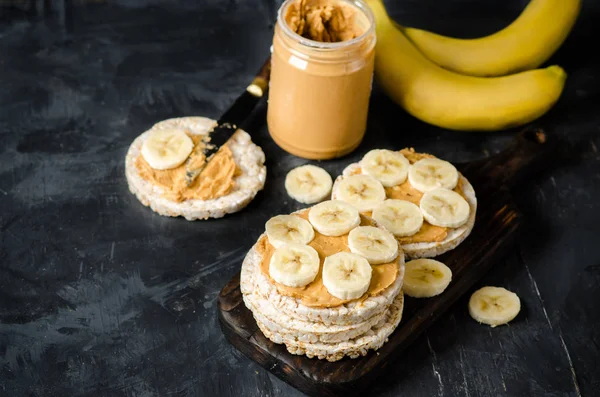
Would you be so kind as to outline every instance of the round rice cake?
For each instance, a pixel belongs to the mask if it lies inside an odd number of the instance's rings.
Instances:
[[[256,288],[253,293],[249,293],[243,294],[243,299],[247,307],[253,312],[254,316],[272,331],[283,334],[291,338],[304,342],[324,342],[329,343],[342,341],[354,338],[368,331],[383,318],[387,306],[377,313],[361,322],[349,323],[343,325],[335,324],[325,324],[319,321],[314,322],[290,316],[286,313],[273,305],[269,298],[262,296]]]
[[[242,297],[246,305],[252,312],[256,320],[259,321],[271,331],[283,335],[287,338],[302,342],[315,343],[319,342],[332,343],[346,341],[357,337],[364,334],[381,321],[384,317],[385,311],[382,312],[363,322],[354,324],[342,325],[328,325],[317,322],[308,322],[296,319],[276,310],[269,301],[256,294],[247,294]]]
[[[465,198],[470,207],[469,218],[465,224],[457,228],[449,229],[447,236],[443,241],[435,242],[422,242],[407,244],[402,244],[401,247],[407,257],[412,259],[436,257],[455,248],[469,236],[475,224],[477,205],[477,200],[473,186],[470,183],[463,175],[459,173],[459,177]],[[331,199],[337,199],[336,189],[344,178],[356,174],[356,171],[360,169],[360,163],[353,163],[346,167],[341,175],[337,177],[334,182]]]
[[[142,144],[152,131],[158,129],[184,129],[193,135],[207,135],[217,123],[213,120],[203,117],[184,117],[165,120],[156,124],[149,130],[137,137],[130,146],[125,159],[125,173],[130,191],[138,198],[140,202],[159,214],[166,216],[181,216],[188,220],[219,218],[227,214],[239,211],[249,204],[249,203],[264,186],[266,178],[265,156],[261,148],[252,142],[249,133],[239,129],[229,140],[228,144],[238,169],[234,181],[235,185],[233,191],[227,195],[213,199],[207,200],[194,199],[177,202],[169,200],[163,197],[163,189],[142,178],[139,174],[135,162],[140,154]]]
[[[257,250],[257,243],[249,251],[242,264],[240,280],[241,292],[245,294],[258,294],[267,300],[280,311],[293,318],[308,322],[316,322],[328,325],[344,325],[362,323],[386,310],[400,292],[403,282],[405,267],[404,255],[402,254],[398,257],[399,267],[398,274],[394,283],[378,295],[368,297],[363,300],[356,300],[334,307],[310,307],[302,304],[301,299],[280,294],[275,286],[260,269],[262,257]],[[263,233],[257,241],[265,235]]]
[[[287,350],[292,354],[299,355],[305,355],[311,358],[315,358],[324,359],[332,362],[340,360],[346,356],[350,358],[357,358],[361,356],[365,356],[369,350],[377,350],[385,343],[401,321],[404,302],[403,292],[399,292],[394,301],[386,312],[383,321],[375,326],[364,334],[356,338],[347,341],[335,343],[311,343],[303,342],[287,338],[285,335],[279,334],[268,329],[265,325],[258,321],[257,324],[262,333],[269,339],[275,343],[285,345]]]

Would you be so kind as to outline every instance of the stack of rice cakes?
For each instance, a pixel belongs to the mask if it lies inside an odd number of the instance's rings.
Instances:
[[[397,255],[393,261],[397,266],[396,276],[391,285],[374,295],[366,293],[361,297],[333,307],[319,307],[304,304],[301,298],[281,293],[281,288],[261,267],[263,258],[258,248],[260,244],[269,244],[265,232],[247,255],[242,265],[241,274],[241,290],[245,304],[252,312],[257,324],[264,335],[276,344],[284,344],[290,353],[332,361],[337,361],[345,357],[355,358],[366,355],[369,350],[378,350],[387,340],[389,335],[396,329],[401,319],[404,301],[402,290],[404,272],[404,254],[399,247]],[[372,219],[361,215],[361,225],[376,225]],[[320,272],[322,272],[324,259],[320,253]],[[321,235],[315,230],[316,240]]]

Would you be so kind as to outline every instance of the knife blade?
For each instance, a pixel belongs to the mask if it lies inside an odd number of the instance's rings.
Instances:
[[[197,145],[188,158],[185,169],[186,173],[185,177],[186,185],[190,186],[223,145],[227,142],[240,126],[249,116],[257,105],[267,92],[270,73],[271,58],[269,56],[251,83],[246,89],[220,118],[215,126],[207,135],[208,138],[204,145]],[[200,162],[194,160],[200,155],[205,159]]]

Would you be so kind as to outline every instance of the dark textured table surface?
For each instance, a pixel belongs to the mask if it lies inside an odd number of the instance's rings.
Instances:
[[[240,262],[270,216],[301,208],[284,194],[283,179],[288,170],[307,161],[286,154],[272,143],[264,125],[264,107],[249,131],[267,155],[268,176],[265,188],[244,211],[219,220],[194,222],[158,216],[139,203],[128,191],[124,175],[124,157],[130,141],[158,120],[191,114],[217,117],[244,88],[269,51],[274,16],[279,3],[274,1],[166,0],[75,1],[36,1],[38,9],[0,2],[0,396],[298,396],[298,392],[236,351],[225,341],[217,323],[215,299],[220,288],[239,270]],[[552,60],[564,66],[569,75],[562,99],[539,123],[562,141],[565,154],[552,168],[514,189],[515,200],[525,215],[525,226],[513,252],[496,266],[478,285],[502,285],[522,297],[523,312],[508,326],[492,329],[470,320],[465,296],[376,382],[368,395],[395,396],[600,396],[600,64],[597,53],[600,1],[586,0],[576,29]],[[482,158],[505,148],[514,133],[456,133],[428,126],[405,114],[375,88],[371,103],[368,136],[358,150],[348,158],[321,163],[333,176],[371,148],[412,146],[457,162]],[[526,0],[406,0],[387,3],[392,16],[401,23],[467,38],[490,33],[512,21],[526,4]],[[183,311],[165,304],[173,292],[189,285],[196,293]]]

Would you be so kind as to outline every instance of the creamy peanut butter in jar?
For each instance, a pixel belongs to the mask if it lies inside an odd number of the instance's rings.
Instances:
[[[369,100],[373,76],[375,36],[374,20],[370,9],[361,0],[286,0],[279,9],[273,42],[267,118],[269,132],[276,143],[286,151],[297,156],[310,159],[328,159],[342,156],[351,152],[359,145],[365,133]]]

